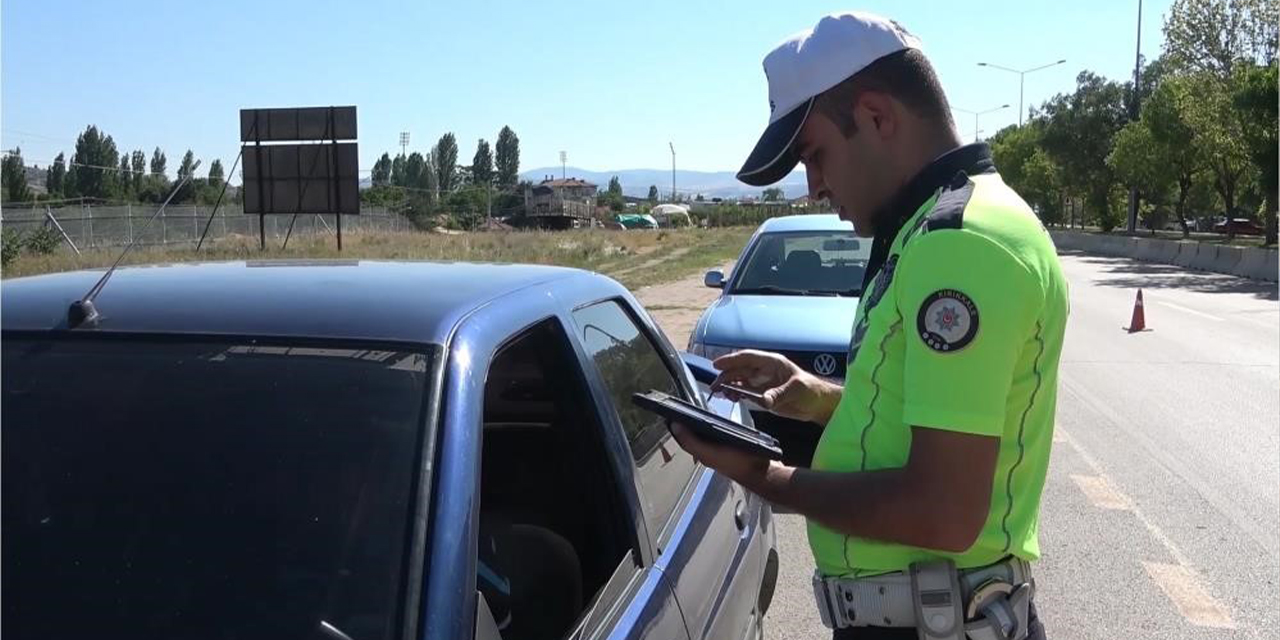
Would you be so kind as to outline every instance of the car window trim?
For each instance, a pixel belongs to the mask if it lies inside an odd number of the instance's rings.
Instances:
[[[662,343],[657,341],[649,325],[636,315],[630,301],[621,296],[610,296],[572,307],[569,319],[578,327],[575,314],[581,310],[598,305],[611,302],[616,304],[656,352],[683,395],[683,399],[701,404],[701,399],[696,392],[696,386],[691,387],[689,377],[683,374],[685,365],[673,348],[669,349],[662,348]],[[689,505],[696,482],[706,467],[693,458],[694,465],[690,475],[671,511],[655,531],[647,532],[653,547],[653,562],[661,554],[663,545],[670,540],[674,530],[674,524]],[[629,451],[630,444],[625,435],[625,431],[610,393],[605,389],[604,397],[595,399],[609,407],[613,419]],[[643,488],[638,477],[639,465],[632,454],[630,462],[637,476],[636,491],[641,494],[640,507],[644,512]],[[599,369],[588,353],[587,358],[599,378]],[[647,531],[648,523],[647,513],[642,519]],[[673,370],[673,363],[678,364],[681,369]],[[674,442],[674,438],[667,437],[669,441]]]
[[[645,570],[641,565],[633,549],[619,563],[597,596],[588,605],[574,629],[568,637],[574,640],[586,640],[606,636],[621,615],[631,603],[629,596],[635,592],[641,583]]]

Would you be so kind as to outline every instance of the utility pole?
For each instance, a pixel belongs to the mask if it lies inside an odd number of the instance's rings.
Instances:
[[[672,159],[672,202],[677,202],[676,179],[676,152],[675,154],[673,143],[669,141],[669,147],[671,151]]]
[[[402,154],[400,155],[407,157],[407,147],[409,143],[410,136],[409,132],[400,132],[399,137],[400,145],[402,148]]]
[[[1136,42],[1134,80],[1130,111],[1130,121],[1136,121],[1140,116],[1140,90],[1141,42],[1142,0],[1138,0],[1138,9],[1137,36]],[[1136,232],[1138,213],[1138,189],[1132,185],[1129,190],[1128,224],[1127,228],[1130,234]]]

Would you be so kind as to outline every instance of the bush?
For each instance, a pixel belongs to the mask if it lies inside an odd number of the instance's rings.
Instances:
[[[27,235],[23,244],[24,248],[29,252],[38,255],[50,255],[57,249],[62,240],[58,231],[50,227],[42,227],[31,232]]]
[[[20,236],[17,231],[10,228],[4,228],[0,233],[0,268],[6,268],[21,254],[22,242]]]

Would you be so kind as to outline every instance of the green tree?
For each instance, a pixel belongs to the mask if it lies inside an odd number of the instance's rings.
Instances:
[[[426,176],[431,173],[423,155],[417,152],[413,152],[408,157],[404,165],[404,186],[419,189],[423,189],[428,188]]]
[[[51,197],[57,197],[62,195],[66,172],[66,165],[63,153],[59,153],[55,158],[53,163],[50,168],[46,181],[46,189]]]
[[[469,230],[476,228],[484,218],[487,210],[488,198],[485,188],[478,185],[471,185],[461,188],[450,194],[443,204],[458,227]]]
[[[212,162],[208,171],[208,183],[210,187],[220,188],[225,178],[224,170],[220,159],[214,159]]]
[[[1280,101],[1277,86],[1280,75],[1280,67],[1273,63],[1268,66],[1247,65],[1237,68],[1231,103],[1242,122],[1242,131],[1247,151],[1256,172],[1258,182],[1265,199],[1267,244],[1277,243],[1278,177],[1280,173],[1280,142],[1277,135],[1277,121],[1280,116],[1277,105]]]
[[[192,151],[189,148],[184,155],[181,161],[177,176],[179,180],[186,178],[193,178],[193,172],[196,159]]]
[[[31,200],[31,193],[27,183],[25,163],[20,148],[16,148],[14,152],[6,154],[0,166],[0,179],[3,183],[5,197],[8,202],[25,202]]]
[[[141,191],[144,179],[146,176],[146,158],[145,153],[141,150],[134,150],[131,155],[131,165],[132,175],[131,173],[132,188],[135,195]]]
[[[1269,66],[1275,61],[1280,28],[1280,3],[1275,0],[1175,0],[1164,24],[1166,54],[1175,70],[1189,77],[1189,93],[1180,103],[1184,118],[1192,128],[1228,218],[1236,215],[1238,193],[1244,183],[1254,178],[1247,130],[1252,128],[1245,115],[1234,104],[1235,88],[1244,81],[1235,69],[1252,65]],[[1273,116],[1265,126],[1275,129]]]
[[[405,187],[409,186],[408,174],[406,170],[406,166],[407,160],[405,155],[399,154],[394,159],[391,166],[390,179],[391,186]]]
[[[74,190],[77,195],[84,197],[109,198],[114,195],[116,181],[115,170],[119,163],[119,153],[111,136],[102,134],[95,126],[91,125],[78,136],[72,162],[74,169]]]
[[[1065,196],[1059,168],[1041,146],[1044,121],[1033,119],[1021,127],[1014,125],[1004,128],[988,139],[994,159],[1004,180],[1030,205],[1045,224],[1057,224],[1063,221],[1062,202]]]
[[[457,185],[457,168],[458,148],[454,133],[450,132],[443,135],[433,148],[432,153],[438,187],[441,192],[448,193]]]
[[[150,162],[150,172],[151,174],[167,180],[166,171],[167,160],[165,155],[158,146],[153,152]]]
[[[1180,83],[1182,94],[1178,101],[1182,116],[1193,132],[1193,144],[1203,155],[1206,164],[1213,177],[1213,186],[1220,196],[1227,216],[1236,216],[1238,191],[1251,166],[1241,121],[1232,108],[1229,88],[1218,79],[1206,73],[1196,73],[1184,77]]]
[[[375,164],[372,171],[371,182],[373,187],[378,187],[387,186],[390,182],[393,163],[388,153],[384,153]]]
[[[618,176],[614,175],[610,179],[607,186],[607,193],[612,196],[617,195],[620,199],[623,195],[623,189],[620,183],[620,180]]]
[[[119,169],[116,178],[116,187],[118,196],[123,199],[128,200],[134,190],[131,171],[130,156],[126,153],[121,155]]]
[[[483,139],[479,139],[471,167],[471,178],[474,183],[487,185],[493,181],[495,173],[494,171],[493,156],[489,143]]]
[[[784,193],[782,189],[778,187],[771,187],[763,190],[761,200],[767,202],[777,202],[783,200],[784,196]]]
[[[659,193],[656,185],[651,185],[649,189],[647,199],[651,205],[657,205],[659,197]]]
[[[1087,71],[1078,75],[1076,91],[1070,95],[1058,95],[1044,106],[1045,123],[1042,138],[1042,146],[1056,165],[1061,167],[1063,180],[1068,190],[1084,195],[1086,204],[1094,215],[1097,223],[1108,232],[1118,224],[1120,218],[1110,198],[1116,181],[1111,168],[1101,161],[1109,155],[1114,136],[1128,122],[1125,86]]]
[[[1235,66],[1242,61],[1268,65],[1275,60],[1277,49],[1277,37],[1280,32],[1280,4],[1273,0],[1174,0],[1163,26],[1166,53],[1178,71],[1207,73],[1225,81],[1232,77]]]
[[[495,160],[498,185],[504,188],[515,188],[519,179],[519,140],[515,133],[508,126],[504,126],[500,132],[495,145]]]

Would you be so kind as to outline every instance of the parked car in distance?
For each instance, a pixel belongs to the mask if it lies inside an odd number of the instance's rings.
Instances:
[[[1229,222],[1224,218],[1214,223],[1213,232],[1225,234],[1230,232],[1236,235],[1264,236],[1266,231],[1264,227],[1251,220],[1243,218],[1234,218]]]
[[[742,349],[757,349],[781,353],[807,371],[835,380],[843,380],[846,371],[848,346],[872,241],[856,237],[851,224],[830,213],[771,218],[763,223],[744,247],[730,277],[717,270],[706,274],[705,286],[724,290],[720,297],[704,311],[690,337],[689,351],[712,359]],[[752,411],[756,426],[780,439],[788,462],[808,462],[821,427],[786,420],[762,411]]]
[[[78,323],[67,309],[97,282],[102,272],[75,272],[4,281],[2,347],[4,635],[8,638],[291,638],[325,640],[392,638],[755,638],[772,597],[778,562],[771,510],[760,498],[697,463],[672,440],[663,420],[632,405],[631,394],[656,388],[702,405],[711,371],[706,360],[677,353],[625,288],[604,276],[549,266],[352,262],[310,264],[270,262],[120,268],[95,298],[99,318]],[[749,421],[739,406],[717,397],[711,407],[723,415]]]

